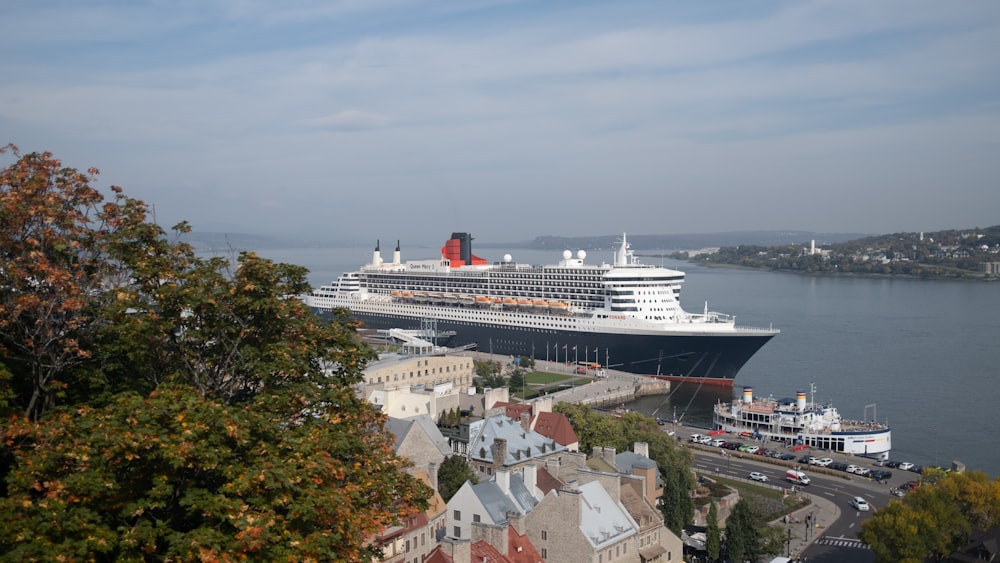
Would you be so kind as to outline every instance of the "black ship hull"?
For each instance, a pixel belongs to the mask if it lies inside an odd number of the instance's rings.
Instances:
[[[453,331],[457,334],[447,343],[451,347],[474,345],[480,352],[518,357],[526,356],[541,360],[570,363],[593,362],[607,368],[676,381],[694,381],[722,386],[731,386],[740,369],[775,334],[769,332],[694,334],[688,333],[656,335],[597,333],[521,327],[507,327],[500,330],[495,326],[438,319],[436,327],[438,331]],[[354,311],[354,316],[369,329],[419,329],[420,321],[411,317],[366,314]]]

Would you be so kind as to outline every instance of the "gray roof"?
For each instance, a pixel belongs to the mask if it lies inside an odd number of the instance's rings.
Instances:
[[[502,461],[502,465],[513,465],[529,459],[546,456],[556,451],[566,450],[565,446],[558,444],[553,440],[531,430],[524,430],[519,422],[503,414],[498,414],[485,419],[478,433],[470,438],[469,446],[469,456],[477,460],[492,463],[493,459],[492,447],[496,438],[506,440],[507,448],[506,458]]]
[[[449,456],[453,453],[446,438],[442,434],[429,415],[423,414],[406,418],[397,418],[389,417],[385,427],[395,436],[395,441],[393,445],[393,450],[398,450],[404,439],[414,428],[418,428],[425,433],[443,455]]]
[[[582,504],[580,530],[594,548],[600,549],[606,544],[612,544],[637,533],[639,529],[638,525],[619,502],[615,502],[598,480],[579,486],[580,492],[585,496]]]
[[[615,461],[616,466],[624,471],[629,472],[633,468],[637,467],[642,469],[657,468],[656,462],[644,456],[628,451],[616,454]]]
[[[472,490],[486,509],[494,524],[506,522],[508,512],[527,514],[538,502],[527,490],[520,475],[516,473],[510,475],[510,494],[505,494],[495,480],[473,485]]]

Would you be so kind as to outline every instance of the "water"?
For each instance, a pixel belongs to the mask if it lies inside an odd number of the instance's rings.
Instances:
[[[707,299],[711,309],[736,315],[738,324],[773,326],[782,331],[747,363],[737,378],[733,393],[741,394],[743,386],[751,386],[756,396],[794,397],[796,390],[809,391],[810,383],[815,383],[817,401],[831,401],[845,417],[857,419],[875,417],[893,427],[893,458],[925,465],[947,465],[954,459],[995,476],[1000,475],[1000,449],[989,445],[999,433],[1000,380],[1000,283],[819,277],[723,268],[706,268],[682,262],[645,258],[649,262],[687,271],[681,302],[688,311],[701,311]],[[262,256],[308,267],[313,286],[328,282],[344,271],[352,270],[371,259],[372,247],[360,248],[266,250]],[[668,419],[675,412],[692,424],[709,425],[711,407],[717,400],[729,400],[731,393],[685,383],[669,397],[647,397],[634,405],[638,410]],[[509,249],[519,262],[556,263],[559,252]],[[438,249],[403,250],[403,260],[433,258]],[[498,260],[506,250],[475,248],[474,253],[490,261]],[[611,251],[590,251],[587,262],[611,261]],[[382,253],[385,260],[392,259],[392,248]]]

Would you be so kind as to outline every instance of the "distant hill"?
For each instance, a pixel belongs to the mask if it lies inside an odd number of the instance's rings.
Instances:
[[[628,235],[628,241],[634,251],[697,249],[708,247],[737,246],[743,245],[770,246],[797,244],[808,244],[814,240],[817,245],[838,243],[870,236],[872,234],[854,233],[820,233],[808,231],[785,231],[740,231],[711,233],[656,235]],[[509,243],[493,243],[477,242],[477,248],[522,248],[543,250],[566,249],[602,250],[614,248],[621,239],[621,234],[578,237],[540,236],[528,241]]]

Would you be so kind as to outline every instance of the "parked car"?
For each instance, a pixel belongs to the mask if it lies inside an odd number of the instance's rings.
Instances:
[[[850,504],[859,511],[869,511],[869,505],[865,499],[859,496],[856,496],[851,499]]]
[[[751,472],[748,477],[752,480],[763,482],[767,482],[768,480],[767,476],[761,473],[757,472]]]
[[[712,446],[721,447],[726,443],[725,440],[719,439],[714,439],[711,444]]]
[[[832,462],[833,464],[833,459],[831,458],[823,458],[816,460],[817,461],[813,464],[822,467],[828,467]]]
[[[747,453],[753,454],[755,453],[760,449],[759,446],[753,445],[747,445],[745,449],[741,449],[741,451],[743,451]]]
[[[887,460],[884,464],[885,467],[894,468],[898,468],[901,462],[894,460]]]
[[[828,468],[841,471],[844,471],[848,469],[849,465],[845,463],[841,462],[836,462],[829,464]]]
[[[859,467],[857,471],[855,473],[860,476],[866,477],[870,477],[872,472],[870,468],[864,467]]]
[[[898,464],[898,469],[908,471],[913,469],[914,468],[914,464],[909,462],[902,462]]]
[[[795,459],[795,455],[790,453],[782,453],[779,457],[779,459],[787,461],[790,461]]]
[[[881,469],[876,470],[872,470],[870,475],[872,479],[879,480],[887,480],[891,478],[892,472],[887,470]]]
[[[846,470],[849,473],[856,474],[861,467],[853,464],[847,467]]]

